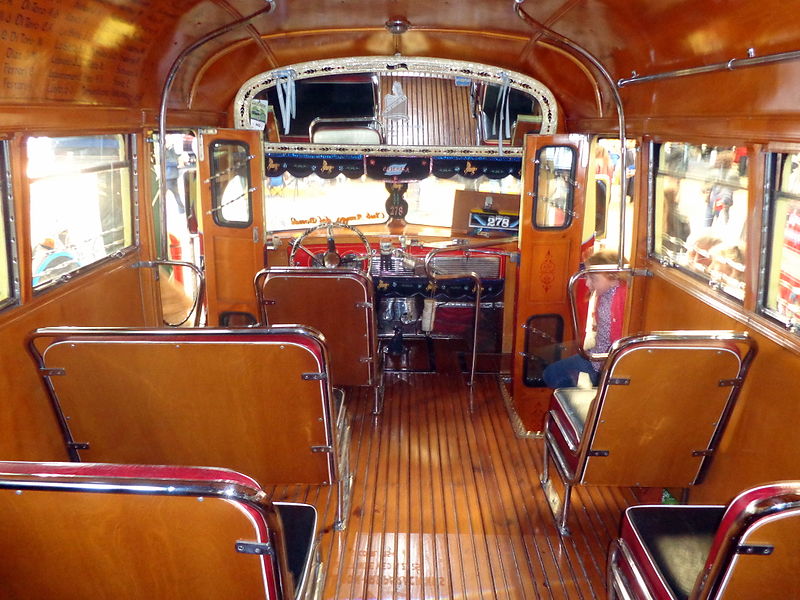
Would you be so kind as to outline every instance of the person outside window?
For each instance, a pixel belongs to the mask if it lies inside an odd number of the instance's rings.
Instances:
[[[607,353],[613,342],[619,339],[622,335],[627,286],[616,273],[590,273],[586,276],[587,286],[590,292],[585,336],[583,342],[584,349],[593,354]],[[600,371],[604,360],[591,361],[576,353],[576,355],[554,362],[544,370],[543,377],[546,385],[551,388],[574,387],[578,385],[578,379],[581,373],[586,373],[593,385],[597,385]],[[618,263],[617,252],[604,250],[591,255],[586,261],[586,266],[614,265]]]

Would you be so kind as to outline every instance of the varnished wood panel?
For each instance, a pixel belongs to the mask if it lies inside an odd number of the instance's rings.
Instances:
[[[380,77],[379,106],[383,107],[383,99],[392,92],[394,84],[398,82],[407,98],[407,119],[394,119],[380,118],[384,129],[386,143],[393,145],[451,146],[469,146],[477,144],[476,123],[469,110],[470,86],[456,86],[454,80],[428,77],[407,77],[390,75]]]
[[[54,377],[53,384],[75,440],[89,443],[89,448],[80,452],[82,461],[95,462],[218,466],[246,473],[263,485],[279,483],[331,483],[330,453],[312,451],[313,446],[326,447],[335,445],[328,433],[333,414],[322,391],[327,383],[301,378],[304,373],[318,373],[323,367],[309,350],[289,340],[272,342],[267,338],[259,342],[225,343],[224,339],[201,341],[84,341],[74,340],[52,344],[44,352],[45,365],[64,369],[67,375]]]
[[[739,319],[723,314],[663,277],[657,275],[648,281],[642,319],[644,330],[720,328],[748,331],[758,344],[759,353],[752,365],[723,439],[702,484],[693,488],[690,497],[693,502],[712,503],[725,503],[742,489],[768,481],[799,479],[800,475],[795,437],[789,433],[792,424],[800,422],[800,380],[797,376],[800,357],[796,351],[785,348],[749,326],[744,315]]]
[[[351,514],[346,532],[323,531],[322,543],[323,559],[328,569],[324,598],[328,600],[363,599],[552,599],[605,599],[605,555],[608,542],[616,535],[621,511],[635,500],[629,491],[600,487],[580,488],[573,494],[575,505],[572,537],[560,538],[538,482],[542,458],[542,440],[515,438],[494,377],[478,376],[472,409],[462,378],[457,375],[388,377],[384,414],[376,419],[370,414],[371,396],[363,390],[347,392],[353,423],[351,462],[355,476]],[[332,511],[333,497],[324,490],[292,487],[273,490],[277,497],[318,503],[322,524],[331,521],[321,516]]]
[[[735,379],[739,373],[741,359],[735,349],[709,343],[706,347],[687,348],[655,347],[635,349],[625,354],[615,365],[610,377],[629,380],[629,384],[609,386],[599,417],[599,423],[591,439],[590,449],[608,451],[608,456],[589,456],[582,482],[610,485],[686,487],[698,477],[703,458],[692,453],[711,447],[714,433],[728,403],[732,387],[720,385],[720,381]],[[595,409],[591,409],[587,422],[594,422]]]
[[[525,326],[532,315],[554,314],[562,316],[564,327],[564,340],[574,340],[567,289],[568,278],[579,268],[587,169],[588,140],[583,136],[558,136],[526,136],[523,170],[524,187],[521,204],[519,249],[521,254],[518,274],[515,315],[512,385],[514,400],[528,420],[528,426],[534,431],[541,431],[550,395],[543,395],[539,389],[527,387],[523,381],[524,365],[523,353],[527,352]],[[534,226],[537,207],[546,205],[548,190],[539,190],[537,180],[541,168],[538,163],[540,150],[551,146],[572,148],[574,153],[574,170],[570,176],[573,202],[570,215],[565,217],[565,228],[540,228]]]
[[[68,325],[99,326],[136,326],[155,325],[155,307],[147,295],[153,291],[153,275],[149,270],[135,269],[130,266],[139,257],[135,254],[123,260],[116,260],[35,297],[24,306],[7,309],[0,318],[0,430],[7,434],[0,436],[0,457],[4,460],[66,460],[66,455],[55,418],[33,361],[27,351],[26,336],[37,327]]]
[[[253,277],[264,265],[263,228],[263,209],[264,188],[263,149],[260,132],[240,130],[217,130],[201,134],[199,142],[202,146],[198,172],[200,181],[200,208],[204,250],[208,320],[209,325],[220,325],[220,316],[227,312],[246,313],[258,320],[258,311],[252,286]],[[217,211],[223,207],[221,199],[212,199],[213,189],[212,178],[223,176],[222,182],[233,181],[234,175],[248,173],[249,179],[245,185],[251,186],[245,193],[249,195],[248,213],[232,224],[226,222]],[[211,173],[211,146],[215,143],[239,144],[247,147],[245,164],[221,164],[216,167],[220,172]],[[215,200],[219,206],[212,206]]]
[[[0,521],[0,578],[3,582],[3,597],[9,599],[52,598],[122,598],[135,599],[170,598],[180,599],[211,598],[266,598],[266,581],[264,557],[237,553],[234,547],[237,540],[259,541],[259,531],[251,517],[235,504],[219,498],[206,498],[40,491],[27,490],[20,493],[9,489],[0,491],[3,517]]]
[[[292,273],[275,273],[259,280],[266,304],[261,309],[266,325],[295,323],[311,327],[322,333],[329,351],[331,382],[334,386],[354,385],[370,385],[377,373],[378,352],[374,311],[373,280],[358,274],[349,275],[344,273],[337,275],[335,271],[321,274],[305,273],[301,271]]]

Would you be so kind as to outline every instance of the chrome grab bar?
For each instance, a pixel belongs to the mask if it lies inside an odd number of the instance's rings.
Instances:
[[[179,326],[186,322],[191,314],[195,312],[195,318],[194,327],[199,327],[201,318],[201,308],[205,302],[205,279],[203,270],[195,264],[184,261],[164,260],[160,259],[151,261],[140,261],[133,264],[132,267],[141,268],[156,268],[159,266],[167,266],[184,267],[188,268],[194,272],[198,279],[198,287],[192,307],[187,316],[181,323],[175,324],[167,324],[168,326],[175,327]]]
[[[474,383],[476,365],[477,345],[481,296],[481,278],[476,272],[468,272],[449,274],[437,274],[432,261],[439,253],[462,250],[468,258],[470,250],[507,243],[516,243],[518,239],[517,235],[504,238],[500,238],[464,244],[456,244],[430,250],[424,258],[424,266],[426,275],[430,281],[435,282],[454,279],[471,278],[475,284],[475,295],[473,333],[470,375],[468,384],[471,388]],[[512,252],[497,250],[495,251],[479,251],[483,253],[511,256]]]
[[[588,360],[605,360],[608,356],[608,352],[595,354],[586,351],[583,346],[583,339],[578,339],[579,333],[579,324],[577,310],[577,300],[575,296],[576,282],[590,273],[603,273],[626,274],[632,277],[637,276],[644,276],[648,277],[652,276],[652,272],[646,269],[622,268],[611,265],[609,266],[593,266],[581,269],[570,277],[568,284],[568,294],[573,328],[577,342],[577,348],[579,355]]]

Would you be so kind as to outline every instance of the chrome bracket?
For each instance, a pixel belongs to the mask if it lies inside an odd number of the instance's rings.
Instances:
[[[321,381],[327,379],[327,374],[323,372],[308,372],[301,375],[302,380]]]
[[[605,457],[609,456],[609,451],[605,450],[590,450],[587,452],[588,456],[599,457]]]
[[[245,554],[274,556],[273,548],[270,543],[264,543],[240,541],[236,541],[235,546],[236,552]]]
[[[618,385],[625,386],[630,385],[631,380],[628,378],[610,378],[607,383],[607,385]]]
[[[692,456],[699,457],[701,456],[704,457],[713,455],[713,450],[707,449],[703,450],[698,450],[692,451]]]
[[[80,450],[87,450],[91,447],[89,443],[69,442],[68,441],[67,445],[69,449]]]
[[[333,450],[332,446],[311,446],[311,452],[314,453],[331,453],[334,451]]]
[[[772,554],[774,550],[774,546],[770,545],[758,545],[755,544],[751,545],[738,545],[735,550],[736,554],[753,555],[762,555],[764,556]]]
[[[357,308],[361,308],[372,309],[374,305],[370,302],[356,302],[355,305]]]
[[[62,376],[66,376],[66,370],[62,368],[49,368],[43,367],[39,369],[39,371],[43,377]]]
[[[735,378],[733,379],[724,379],[719,381],[719,387],[733,387],[738,386],[742,384],[742,378]]]
[[[274,305],[278,302],[276,300],[272,299],[263,299],[261,302],[262,305]]]

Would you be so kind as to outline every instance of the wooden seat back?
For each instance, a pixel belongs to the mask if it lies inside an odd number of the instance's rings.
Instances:
[[[298,323],[321,331],[325,337],[331,357],[331,377],[333,386],[356,386],[377,385],[379,381],[377,339],[374,306],[374,288],[370,277],[357,270],[296,267],[278,267],[261,270],[255,277],[255,287],[261,322],[265,324]]]
[[[314,484],[334,483],[338,480],[337,443],[332,431],[335,420],[328,378],[327,355],[322,337],[308,328],[243,329],[149,330],[102,328],[43,328],[32,335],[31,348],[52,399],[72,459],[97,462],[219,466],[249,474],[263,486],[281,483]]]
[[[752,598],[800,598],[800,579],[798,575],[800,556],[800,482],[776,482],[750,489],[737,496],[728,506],[716,535],[702,575],[698,580],[697,597],[725,599]]]
[[[685,487],[698,482],[703,467],[713,453],[742,384],[755,350],[752,340],[745,334],[729,332],[657,332],[649,335],[625,338],[615,343],[601,373],[597,394],[589,409],[578,449],[578,466],[575,474],[577,482],[603,485]]]
[[[50,598],[125,598],[130,600],[220,598],[294,599],[294,581],[288,569],[287,551],[281,518],[254,480],[233,471],[219,469],[61,463],[10,463],[0,463],[0,577],[3,599]]]

